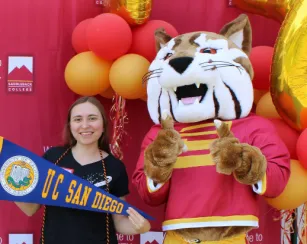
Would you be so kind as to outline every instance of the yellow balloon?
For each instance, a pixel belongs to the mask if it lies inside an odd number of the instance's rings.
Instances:
[[[304,116],[304,112],[307,108],[307,61],[306,57],[307,53],[307,19],[306,15],[307,11],[307,1],[297,0],[294,3],[286,17],[282,26],[275,46],[272,66],[271,81],[271,90],[273,101],[280,115],[289,125],[298,130],[302,130],[307,127],[307,116]],[[282,94],[287,94],[290,98],[290,102],[295,105],[293,110],[287,110],[282,106],[281,99]]]
[[[307,11],[307,0],[232,0],[232,5],[242,10],[252,13],[261,15],[279,21],[282,25],[275,45],[271,73],[271,90],[273,102],[280,116],[292,127],[300,131],[307,128],[307,67],[307,61],[306,57],[307,51],[307,19],[306,15]],[[282,99],[287,96],[287,101],[291,104],[290,109]]]
[[[266,92],[260,99],[256,107],[256,114],[263,117],[268,118],[280,118],[280,117],[272,101],[272,96],[271,98],[270,92]]]
[[[109,71],[112,63],[104,60],[98,57],[92,52],[88,51],[89,52],[83,52],[78,54],[71,59],[66,66],[64,75],[67,86],[75,93],[84,96],[91,96],[99,94],[106,90],[110,87],[109,76]]]
[[[307,202],[307,170],[302,167],[298,160],[291,160],[291,172],[289,180],[284,190],[281,195],[276,198],[265,198],[268,204],[277,209],[282,210],[289,210],[294,209],[298,207]]]
[[[106,5],[106,12],[116,14],[120,16],[126,20],[128,24],[132,26],[136,26],[141,25],[147,22],[150,16],[152,8],[152,0],[109,0],[109,3],[107,7]]]
[[[111,68],[109,77],[111,85],[114,91],[120,96],[126,99],[138,99],[146,96],[146,85],[142,83],[142,78],[148,71],[150,64],[148,60],[141,56],[136,54],[126,54],[118,59],[113,63]]]

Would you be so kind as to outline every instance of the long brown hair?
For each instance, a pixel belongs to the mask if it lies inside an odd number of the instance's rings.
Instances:
[[[81,97],[74,102],[69,109],[66,121],[66,124],[64,128],[64,144],[67,146],[75,146],[77,142],[75,138],[73,136],[71,132],[70,126],[71,114],[72,109],[77,105],[88,102],[92,104],[97,107],[101,114],[103,121],[103,125],[104,131],[98,141],[98,147],[108,153],[110,153],[109,138],[109,134],[108,119],[105,112],[103,105],[101,104],[99,100],[94,97],[84,96],[86,97]]]

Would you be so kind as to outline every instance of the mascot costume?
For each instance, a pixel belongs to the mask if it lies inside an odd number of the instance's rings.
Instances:
[[[185,243],[245,243],[246,232],[258,227],[259,217],[259,208],[257,199],[260,195],[273,198],[281,194],[287,183],[290,175],[290,156],[286,147],[278,136],[272,124],[267,120],[251,113],[253,101],[253,89],[252,84],[253,70],[249,57],[252,36],[250,23],[247,15],[241,15],[223,27],[219,34],[208,32],[196,32],[184,34],[173,38],[159,28],[155,33],[158,54],[149,67],[147,86],[149,115],[155,124],[145,136],[136,169],[133,175],[133,182],[144,202],[152,206],[166,204],[165,217],[162,229],[166,232],[164,243],[170,244]]]

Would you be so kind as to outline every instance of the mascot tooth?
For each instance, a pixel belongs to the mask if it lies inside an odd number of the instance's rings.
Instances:
[[[140,154],[133,177],[133,182],[144,202],[152,206],[166,204],[165,219],[161,227],[166,233],[164,244],[191,243],[245,243],[246,232],[258,227],[259,219],[258,197],[276,197],[281,194],[288,181],[290,173],[290,158],[288,150],[276,133],[273,125],[267,120],[251,113],[253,98],[253,70],[249,57],[252,39],[250,22],[246,14],[239,17],[224,26],[220,33],[202,32],[187,33],[172,38],[162,29],[158,29],[155,33],[157,52],[156,58],[150,65],[147,83],[148,107],[149,115],[155,124],[146,135],[143,141]]]

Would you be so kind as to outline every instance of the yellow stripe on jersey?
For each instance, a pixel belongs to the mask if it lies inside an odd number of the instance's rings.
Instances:
[[[202,124],[190,126],[184,128],[179,131],[182,132],[183,132],[192,130],[202,128],[210,127],[215,126],[214,123],[205,123],[207,124]]]
[[[196,155],[190,156],[178,157],[176,162],[174,166],[175,169],[184,168],[196,167],[203,166],[208,166],[215,165],[214,162],[213,162],[210,154],[205,154],[207,155]]]
[[[190,126],[185,127],[180,130],[181,133],[184,132],[193,130],[203,128],[211,127],[215,127],[214,123],[206,123],[202,124]],[[224,121],[229,127],[230,128],[231,128],[232,122],[233,121]],[[212,129],[212,132],[216,132],[215,128],[213,131]]]
[[[195,136],[210,135],[215,135],[218,133],[215,131],[204,131],[202,132],[185,133],[180,133],[180,136],[183,137],[191,137]]]
[[[191,151],[204,150],[209,149],[210,144],[214,141],[214,139],[204,140],[189,141],[186,139],[184,139],[184,142],[188,148],[189,151]]]
[[[190,218],[176,219],[168,220],[163,222],[163,226],[167,225],[183,223],[188,223],[207,222],[214,222],[233,221],[256,221],[260,220],[255,216],[251,215],[236,215],[232,216],[220,216],[208,217]]]

